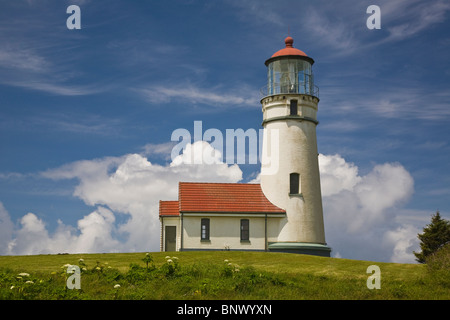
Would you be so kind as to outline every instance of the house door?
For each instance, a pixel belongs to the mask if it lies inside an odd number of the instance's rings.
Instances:
[[[176,251],[176,226],[165,226],[165,251]]]

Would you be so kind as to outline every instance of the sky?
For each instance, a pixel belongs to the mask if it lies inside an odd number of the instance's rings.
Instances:
[[[294,40],[294,46],[315,60],[313,67],[315,83],[320,89],[317,135],[326,238],[333,257],[387,262],[416,263],[412,250],[419,250],[418,235],[438,209],[444,218],[450,219],[450,2],[442,0],[355,1],[233,1],[186,1],[0,0],[0,255],[55,253],[159,251],[158,200],[177,200],[178,181],[233,182],[258,182],[259,163],[226,163],[223,150],[215,150],[212,141],[191,141],[175,160],[170,154],[179,141],[173,141],[172,133],[179,128],[194,132],[194,121],[201,121],[203,131],[212,128],[224,133],[227,129],[260,130],[262,121],[260,89],[266,85],[267,73],[264,61],[284,46],[284,40],[289,34]],[[367,7],[374,4],[381,8],[381,29],[369,29]],[[79,5],[81,29],[69,29],[66,23],[72,13],[65,12],[70,5]],[[189,163],[190,156],[197,149],[213,161],[201,164]]]

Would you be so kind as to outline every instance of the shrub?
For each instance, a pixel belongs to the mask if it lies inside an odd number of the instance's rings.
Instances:
[[[149,269],[142,267],[137,264],[133,263],[131,263],[128,271],[125,276],[125,279],[129,282],[133,284],[139,283],[141,281],[146,281],[152,278],[154,278],[153,277],[152,273],[153,269]]]
[[[442,247],[434,253],[429,256],[426,261],[427,265],[427,269],[429,274],[431,278],[439,284],[446,287],[450,287],[450,243],[448,243]]]
[[[230,263],[228,259],[224,260],[224,264],[221,271],[221,274],[226,277],[232,277],[234,274],[239,272],[240,270],[239,266],[235,264]]]
[[[178,258],[176,257],[172,257],[166,256],[166,263],[164,263],[161,267],[161,272],[167,277],[175,276],[180,269],[180,266],[178,262]]]
[[[147,264],[146,265],[147,269],[149,269],[149,263],[152,263],[150,267],[151,269],[155,269],[155,267],[153,263],[153,257],[148,253],[147,252],[145,256],[142,260],[142,261]]]

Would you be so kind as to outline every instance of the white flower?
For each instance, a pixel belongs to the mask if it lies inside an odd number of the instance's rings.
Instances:
[[[170,259],[167,260],[168,263],[172,263],[173,261]]]
[[[172,259],[174,259],[178,260],[178,258],[176,257],[172,257]]]
[[[230,260],[226,259],[225,258],[224,263],[228,263],[229,261]]]
[[[170,259],[170,256],[166,256],[165,259]]]
[[[120,284],[115,284],[117,285],[114,285],[115,290],[116,289],[121,287]]]
[[[24,283],[34,284],[34,282],[30,280],[29,280]]]
[[[13,286],[10,287],[11,290],[15,288],[14,284]]]
[[[17,275],[24,277],[28,277],[30,275],[27,273],[21,273]]]

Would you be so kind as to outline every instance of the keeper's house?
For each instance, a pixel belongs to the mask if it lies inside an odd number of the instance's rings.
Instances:
[[[161,251],[214,250],[243,250],[268,251],[269,244],[277,241],[280,229],[286,217],[286,211],[270,203],[263,193],[259,184],[223,183],[197,183],[179,182],[179,196],[177,201],[160,201],[159,214],[161,225]]]

